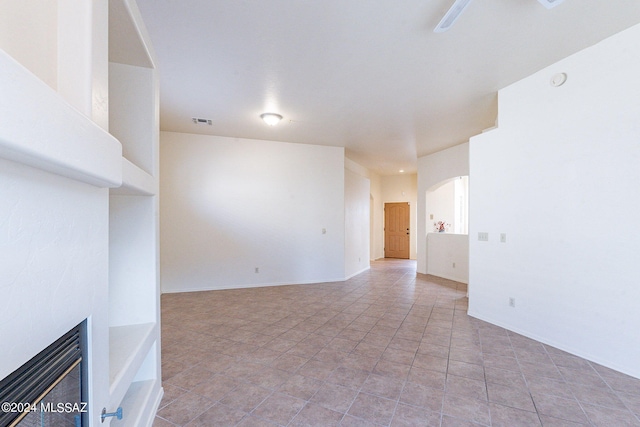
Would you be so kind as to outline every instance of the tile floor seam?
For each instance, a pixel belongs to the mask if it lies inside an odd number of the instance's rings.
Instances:
[[[593,422],[592,421],[584,407],[582,402],[578,398],[575,393],[572,387],[570,387],[570,391],[572,395],[575,402],[577,403],[581,410],[585,418],[588,422],[590,426],[594,426]],[[562,373],[561,371],[560,374],[562,377],[565,383],[569,383]],[[570,421],[575,421],[573,420],[567,420]]]
[[[486,388],[489,383],[488,379],[486,375],[486,371],[484,361],[484,356],[483,359],[483,366],[482,364],[483,371],[483,375],[485,386]],[[489,426],[492,426],[493,422],[492,421],[492,412],[489,405]],[[479,333],[478,336],[481,354],[483,354],[482,349],[482,337]],[[487,394],[487,397],[488,405],[490,404],[489,397],[488,389],[486,390]],[[541,427],[542,426],[542,422],[540,422]],[[537,414],[538,416],[539,418],[539,414]]]
[[[576,423],[579,422],[573,419],[566,418],[562,418],[552,415],[547,414],[543,414],[538,408],[539,405],[537,403],[530,391],[529,381],[523,373],[519,358],[517,353],[514,349],[514,354],[524,380],[535,407],[536,408],[536,412],[539,418],[541,415],[545,415],[549,417],[567,421],[568,422],[574,422]],[[575,395],[575,394],[570,387],[570,392],[573,398],[573,401],[578,404],[585,418],[591,427],[593,425],[582,405]],[[562,374],[555,363],[551,357],[553,365],[559,373],[561,377],[564,384],[569,384],[566,379]],[[513,349],[513,344],[511,340],[511,334],[509,330],[508,333]],[[545,354],[549,355],[548,354],[548,350],[543,346],[545,350]],[[542,419],[540,419],[542,425],[545,425],[542,423]]]
[[[507,336],[509,339],[509,344],[518,365],[518,370],[527,388],[530,397],[532,402],[541,425],[545,425],[542,421],[541,415],[545,415],[547,414],[542,414],[538,408],[540,406],[533,397],[533,395],[531,392],[531,386],[529,385],[529,381],[526,376],[522,370],[522,366],[520,362],[520,359],[513,345],[513,340],[511,339],[511,335],[510,331],[507,331]],[[562,418],[558,418],[566,421],[572,422],[574,421]],[[548,416],[553,418],[557,418],[550,415],[547,415]],[[584,415],[586,416],[583,409],[581,408]],[[577,403],[577,400],[574,395],[574,399]],[[546,347],[545,349],[545,355],[547,352]],[[566,383],[563,376],[563,382]],[[573,395],[573,392],[570,393]]]
[[[636,414],[632,409],[625,401],[625,399],[622,399],[620,395],[621,392],[613,388],[605,376],[603,376],[601,372],[593,366],[592,362],[588,361],[589,364],[596,373],[601,380],[606,384],[609,389],[622,403],[625,407],[628,412],[629,412],[635,417],[640,425],[640,414]],[[639,390],[638,396],[640,396],[640,388]]]
[[[396,398],[396,403],[393,409],[393,413],[389,422],[390,425],[392,420],[395,418],[396,412],[400,403],[401,397],[402,399],[402,394],[407,385],[408,380],[409,379],[405,378],[401,389],[397,399]],[[417,348],[413,353],[413,357],[411,360],[411,367],[415,361],[416,356],[418,352]],[[424,335],[424,329],[420,337],[422,342]],[[411,310],[415,306],[415,302],[411,304]],[[440,424],[442,424],[442,415],[441,417]],[[407,317],[405,316],[403,322]],[[426,330],[426,323],[424,328]],[[402,403],[405,404],[407,403]]]
[[[356,394],[353,400],[345,412],[343,417],[342,419],[348,415],[353,416],[349,414],[349,411],[353,405],[356,401],[362,390],[363,385],[361,385]],[[363,418],[355,416],[353,417],[361,419]]]
[[[167,419],[160,416],[156,415],[157,418],[161,418],[164,421],[172,425],[172,426],[176,426],[178,427],[178,425],[168,420]]]

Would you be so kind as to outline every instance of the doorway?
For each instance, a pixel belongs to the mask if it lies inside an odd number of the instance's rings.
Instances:
[[[385,215],[384,236],[385,246],[384,248],[385,258],[392,258],[409,259],[410,255],[410,211],[408,202],[402,202],[400,203],[385,203],[384,211]]]

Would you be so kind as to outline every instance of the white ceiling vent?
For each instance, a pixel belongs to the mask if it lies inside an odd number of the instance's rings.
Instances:
[[[548,9],[550,9],[558,5],[564,1],[565,0],[538,0],[540,3]]]
[[[203,124],[212,125],[212,121],[211,119],[197,118],[193,117],[195,118],[192,118],[193,123],[199,125]]]

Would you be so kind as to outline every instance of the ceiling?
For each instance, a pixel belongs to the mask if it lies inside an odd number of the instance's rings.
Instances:
[[[568,0],[549,11],[536,0],[473,0],[452,29],[442,34],[432,31],[454,0],[136,0],[156,51],[160,82],[160,129],[170,131],[345,147],[349,158],[382,175],[415,172],[417,158],[464,142],[496,122],[498,90],[598,41],[640,22],[640,0]],[[285,117],[279,125],[269,128],[259,117],[262,112],[276,112]],[[211,119],[211,125],[192,123],[192,117]]]

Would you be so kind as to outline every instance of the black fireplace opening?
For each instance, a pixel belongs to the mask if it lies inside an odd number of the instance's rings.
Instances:
[[[0,382],[0,427],[52,427],[56,426],[80,427],[89,425],[87,388],[88,380],[88,373],[86,357],[86,320],[72,329]]]

